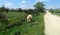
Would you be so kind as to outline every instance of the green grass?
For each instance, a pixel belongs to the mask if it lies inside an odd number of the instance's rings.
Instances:
[[[55,15],[60,16],[60,13],[52,12],[51,13]]]
[[[14,35],[16,31],[17,32],[21,32],[21,34],[19,35],[44,35],[44,13],[40,13],[38,16],[34,15],[33,16],[33,20],[34,20],[36,21],[27,23],[26,20],[23,22],[22,21],[23,24],[19,26],[16,26],[10,29],[5,29],[7,30],[0,31],[0,35]],[[5,13],[8,18],[10,19],[9,22],[10,24],[20,21],[20,20],[25,18],[25,13],[23,12],[7,12],[9,13]]]
[[[60,16],[60,10],[56,9],[58,10],[54,10],[50,11],[52,14]]]
[[[52,14],[60,16],[60,13],[54,13]]]

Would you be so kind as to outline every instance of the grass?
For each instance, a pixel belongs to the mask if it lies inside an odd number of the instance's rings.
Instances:
[[[59,16],[60,16],[60,13],[52,13]]]
[[[20,32],[20,35],[44,35],[44,13],[40,13],[38,16],[34,15],[33,16],[33,20],[35,20],[35,21],[27,23],[26,20],[22,22],[22,25],[16,26],[12,27],[14,28],[3,30],[4,31],[0,31],[0,35],[15,35],[16,32]],[[6,15],[10,20],[9,19],[9,24],[12,24],[19,21],[24,18],[25,20],[25,15],[27,15],[23,12],[9,12],[4,14],[6,14]]]
[[[58,15],[59,17],[60,13],[49,12],[55,15]]]
[[[49,12],[53,13],[52,14],[60,16],[60,10],[53,10]]]

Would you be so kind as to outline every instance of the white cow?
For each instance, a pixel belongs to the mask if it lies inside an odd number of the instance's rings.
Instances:
[[[33,21],[32,20],[32,15],[30,14],[28,15],[27,16],[27,22]]]

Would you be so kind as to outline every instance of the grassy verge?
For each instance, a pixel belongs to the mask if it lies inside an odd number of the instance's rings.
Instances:
[[[60,16],[60,13],[58,13],[50,11],[51,14],[52,12],[52,14]]]
[[[53,13],[52,14],[60,16],[60,10],[53,10],[49,12]]]
[[[44,13],[40,13],[38,16],[34,15],[33,16],[33,20],[35,21],[27,23],[25,19],[25,21],[22,21],[22,25],[16,26],[16,25],[13,27],[9,29],[6,29],[2,31],[0,31],[0,35],[17,35],[15,34],[24,35],[44,35]],[[9,24],[12,24],[16,22],[21,21],[21,18],[22,20],[25,16],[25,13],[21,12],[9,12],[4,14],[6,14],[6,15],[10,20],[9,19]]]

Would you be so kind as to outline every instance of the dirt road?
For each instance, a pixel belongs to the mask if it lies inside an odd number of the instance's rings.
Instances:
[[[46,13],[44,17],[45,23],[45,35],[60,35],[60,17],[52,14],[50,12],[46,11]]]

